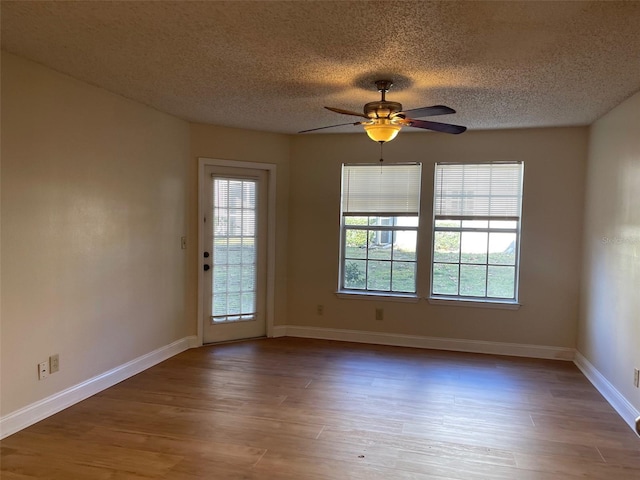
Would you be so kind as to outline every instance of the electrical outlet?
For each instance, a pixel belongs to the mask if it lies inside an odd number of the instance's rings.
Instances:
[[[634,385],[636,388],[640,388],[640,370],[636,368],[635,370],[634,368]]]
[[[38,364],[38,376],[39,380],[42,380],[48,377],[49,373],[49,369],[48,362],[43,362]]]
[[[184,236],[182,236],[181,239],[181,249],[186,249],[187,247],[187,238]]]
[[[317,307],[317,315],[318,315],[322,316],[324,312],[324,306],[320,304],[318,304]]]
[[[59,371],[59,354],[55,354],[49,357],[49,371],[51,374],[55,373]]]
[[[375,319],[378,321],[382,321],[384,317],[384,310],[381,308],[376,308],[375,311]]]

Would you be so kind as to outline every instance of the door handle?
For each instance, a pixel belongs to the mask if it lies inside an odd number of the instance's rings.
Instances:
[[[206,264],[204,264],[204,271],[208,271],[211,268],[210,265]]]

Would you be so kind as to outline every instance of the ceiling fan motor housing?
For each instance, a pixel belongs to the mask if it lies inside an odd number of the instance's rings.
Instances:
[[[381,118],[389,118],[393,115],[402,111],[402,104],[397,102],[385,101],[376,101],[367,103],[364,107],[364,113],[367,117],[372,119]]]

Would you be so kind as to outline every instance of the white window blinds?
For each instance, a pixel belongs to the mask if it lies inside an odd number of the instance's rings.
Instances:
[[[498,163],[472,164],[436,164],[435,169],[434,214],[436,218],[451,217],[520,217],[522,197],[522,184],[523,166],[522,162],[502,162]]]
[[[421,175],[421,164],[353,165],[343,165],[342,180],[342,214],[404,214],[419,215],[419,210]]]

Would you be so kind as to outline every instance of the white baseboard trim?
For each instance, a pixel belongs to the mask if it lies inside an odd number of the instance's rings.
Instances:
[[[420,348],[513,356],[536,358],[565,360],[570,361],[574,359],[575,350],[571,348],[483,341],[432,337],[386,333],[298,326],[289,325],[287,326],[278,326],[278,336],[286,336],[332,340]]]
[[[287,326],[277,325],[278,326],[274,326],[272,332],[272,336],[273,338],[282,337],[287,335]]]
[[[640,411],[635,408],[601,373],[578,351],[576,351],[574,362],[581,371],[594,386],[603,396],[607,401],[618,413],[632,429],[635,433],[635,419],[640,416]]]
[[[149,368],[171,357],[188,349],[197,342],[197,337],[190,335],[139,357],[133,360],[87,380],[6,415],[0,418],[0,438],[4,438],[25,428],[91,396]]]

